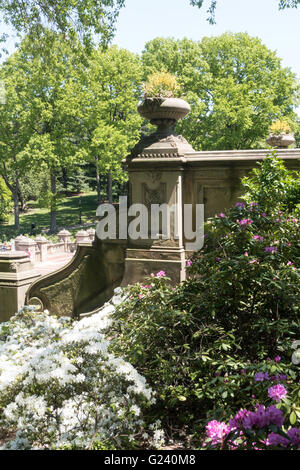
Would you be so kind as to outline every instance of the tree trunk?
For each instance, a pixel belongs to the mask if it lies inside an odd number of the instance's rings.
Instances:
[[[17,230],[21,229],[20,228],[19,213],[19,180],[17,175],[16,178],[14,182],[16,184],[10,183],[9,181],[7,169],[5,162],[2,162],[3,168],[3,172],[1,176],[2,176],[6,185],[10,191],[11,191],[14,203],[14,228]]]
[[[108,175],[107,183],[108,191],[108,195],[109,203],[111,204],[113,203],[112,190],[112,181],[111,172],[109,172]]]
[[[66,168],[62,168],[62,175],[63,185],[66,192],[67,192],[68,182],[68,175],[67,170]]]
[[[50,177],[51,181],[51,196],[52,194],[51,206],[50,211],[51,209],[50,218],[50,231],[51,233],[55,233],[57,229],[56,212],[56,194],[57,196],[56,187],[56,173],[54,169],[51,169]]]
[[[22,191],[19,190],[19,200],[21,208],[21,211],[24,212],[27,210],[27,203],[22,192]]]
[[[20,229],[19,210],[19,203],[18,186],[18,182],[16,182],[16,187],[12,192],[13,199],[14,203],[14,227],[17,231],[18,230]]]
[[[101,189],[100,182],[99,167],[99,163],[98,165],[99,159],[97,155],[95,158],[95,161],[96,174],[97,192],[97,199],[98,205],[100,205],[102,201],[101,198]]]

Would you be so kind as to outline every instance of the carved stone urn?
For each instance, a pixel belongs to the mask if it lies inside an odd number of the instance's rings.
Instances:
[[[284,133],[278,134],[271,133],[266,140],[267,144],[273,147],[278,148],[288,148],[291,144],[295,143],[295,139],[293,135]]]
[[[141,116],[149,120],[152,124],[159,125],[161,121],[171,121],[171,125],[176,123],[177,120],[184,117],[189,113],[191,109],[189,104],[185,100],[178,98],[165,98],[167,99],[155,98],[151,99],[147,98],[138,107],[138,111]]]
[[[183,136],[176,134],[174,129],[177,121],[187,115],[191,109],[189,104],[184,100],[180,98],[148,98],[138,105],[138,112],[143,118],[148,119],[150,123],[157,126],[157,130],[152,134],[147,136],[143,136],[139,142],[132,151],[127,160],[135,158],[147,158],[174,157],[185,153],[194,151],[192,147]]]

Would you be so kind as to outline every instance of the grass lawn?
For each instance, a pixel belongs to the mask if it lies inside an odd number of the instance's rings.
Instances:
[[[59,229],[67,227],[71,227],[80,223],[79,202],[81,198],[81,224],[93,223],[96,219],[97,199],[97,195],[94,191],[81,196],[63,197],[59,202],[57,210],[57,225]],[[11,216],[8,224],[0,224],[0,241],[10,240],[20,234],[29,234],[31,231],[31,225],[35,224],[34,234],[38,234],[45,230],[49,229],[50,221],[50,214],[48,209],[39,208],[36,201],[32,201],[28,204],[29,208],[28,211],[20,214],[20,230],[16,231],[14,228],[14,222],[13,215]]]

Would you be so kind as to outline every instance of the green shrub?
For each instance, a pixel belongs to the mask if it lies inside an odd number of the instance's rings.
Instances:
[[[257,168],[253,169],[250,176],[242,179],[242,183],[247,192],[244,196],[246,202],[256,201],[262,207],[272,212],[280,210],[289,211],[294,210],[296,206],[300,204],[300,173],[286,168],[283,161],[277,157],[276,151],[273,151],[272,154],[261,163],[259,163]]]
[[[299,339],[299,295],[300,289],[299,266],[299,210],[295,207],[291,212],[287,212],[288,203],[278,208],[277,188],[287,195],[289,183],[279,161],[273,156],[264,161],[251,180],[247,179],[248,199],[255,192],[264,202],[266,193],[270,199],[264,206],[253,199],[246,203],[237,202],[236,206],[207,222],[204,248],[193,256],[189,268],[190,279],[173,289],[168,286],[168,279],[161,272],[148,279],[144,285],[138,284],[128,288],[126,301],[119,305],[113,314],[114,322],[109,332],[112,337],[112,349],[114,353],[122,355],[142,373],[161,398],[153,412],[161,415],[165,414],[181,422],[202,421],[205,417],[228,418],[242,406],[253,405],[252,395],[257,393],[254,376],[266,367],[266,360],[279,354],[282,358],[281,368],[292,381],[297,381],[297,367],[291,363],[293,341]],[[265,181],[263,190],[259,190],[257,181]],[[272,172],[274,167],[278,170],[275,178]]]
[[[0,223],[8,220],[9,215],[11,212],[13,208],[12,198],[11,193],[8,189],[4,182],[2,178],[0,178]]]

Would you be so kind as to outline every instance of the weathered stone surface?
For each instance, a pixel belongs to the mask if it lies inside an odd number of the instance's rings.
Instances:
[[[114,288],[120,285],[123,277],[125,256],[123,243],[109,242],[105,243],[98,240],[93,244],[91,242],[79,245],[73,259],[68,265],[57,271],[41,278],[30,286],[26,296],[26,303],[30,305],[32,298],[36,304],[38,298],[44,309],[48,309],[51,313],[60,316],[67,316],[78,317],[83,313],[91,311],[104,304],[112,296]]]
[[[6,321],[18,311],[25,303],[25,295],[29,285],[41,275],[34,269],[26,252],[18,252],[6,253],[0,254],[0,322]]]

